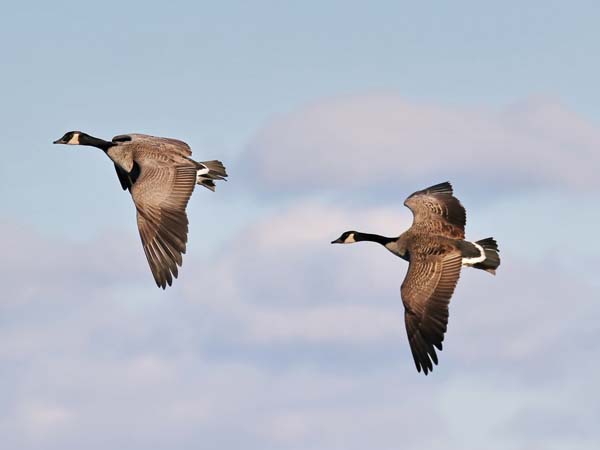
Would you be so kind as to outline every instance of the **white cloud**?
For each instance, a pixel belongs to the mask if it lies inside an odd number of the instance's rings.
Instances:
[[[241,441],[247,449],[363,449],[367,447],[418,449],[479,448],[491,439],[490,448],[533,448],[549,442],[538,432],[527,433],[513,421],[520,416],[534,427],[533,415],[545,406],[571,421],[582,413],[585,427],[600,416],[596,407],[581,408],[580,403],[594,389],[589,376],[580,388],[581,374],[597,371],[597,363],[591,356],[599,333],[591,318],[598,316],[594,288],[575,270],[562,274],[552,258],[538,268],[508,251],[496,279],[483,272],[465,271],[451,306],[450,327],[440,364],[428,378],[415,372],[406,340],[399,289],[407,264],[373,243],[337,247],[328,243],[349,228],[395,235],[410,224],[410,212],[400,206],[359,208],[307,199],[246,227],[228,241],[208,264],[204,255],[187,254],[184,272],[173,288],[163,293],[153,286],[142,255],[135,261],[118,253],[131,244],[131,236],[111,235],[112,248],[107,249],[104,238],[78,243],[45,239],[33,230],[20,229],[19,241],[34,242],[39,254],[8,243],[19,227],[0,232],[6,258],[2,269],[10,275],[4,285],[15,297],[0,304],[0,366],[5,397],[0,408],[0,431],[7,449],[122,448],[137,449],[238,448]],[[556,443],[576,442],[581,449],[592,449],[593,431],[582,442],[566,431],[554,437]],[[478,418],[481,432],[472,433],[472,418]],[[561,390],[561,400],[546,402]],[[28,297],[29,290],[49,294]]]
[[[72,413],[64,406],[38,403],[39,404],[25,404],[20,412],[27,428],[28,432],[39,437],[48,433],[56,432],[68,425],[72,417]]]
[[[517,184],[538,184],[577,187],[598,187],[598,178],[595,169],[599,164],[600,131],[591,123],[553,100],[531,98],[501,111],[479,108],[443,107],[409,101],[395,94],[386,93],[332,99],[320,101],[275,119],[258,133],[247,149],[245,163],[251,168],[254,178],[270,189],[306,190],[328,188],[355,189],[359,187],[375,188],[391,181],[409,181],[420,187],[424,179],[438,181],[445,179],[471,181],[487,188],[491,185],[506,190]]]

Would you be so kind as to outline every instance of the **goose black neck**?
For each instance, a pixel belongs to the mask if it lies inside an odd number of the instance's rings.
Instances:
[[[370,241],[378,243],[384,246],[389,243],[397,239],[392,237],[387,237],[375,234],[357,232],[354,234],[354,238],[357,242],[362,241]]]
[[[115,144],[111,142],[105,141],[99,138],[94,137],[86,134],[81,134],[79,137],[79,145],[92,146],[96,147],[104,151],[106,151]]]

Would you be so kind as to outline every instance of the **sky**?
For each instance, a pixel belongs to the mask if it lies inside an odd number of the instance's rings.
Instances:
[[[0,18],[0,129],[3,136],[0,193],[0,278],[3,288],[0,303],[0,430],[5,450],[144,449],[352,450],[357,449],[596,449],[600,440],[599,339],[600,257],[598,196],[600,159],[600,63],[597,57],[599,3],[590,1],[424,2],[385,1],[225,2],[58,2],[6,3]],[[400,288],[407,264],[376,245],[329,246],[346,229],[396,236],[411,225],[411,213],[401,203],[413,191],[448,180],[467,211],[467,238],[496,237],[503,261],[495,278],[481,271],[464,270],[450,305],[450,320],[439,365],[426,377],[415,370],[405,333]],[[155,287],[140,244],[131,199],[121,189],[111,163],[96,149],[51,145],[68,130],[81,130],[105,139],[131,131],[176,138],[189,142],[196,160],[222,159],[231,177],[214,192],[197,189],[188,206],[190,240],[178,280],[165,292]]]

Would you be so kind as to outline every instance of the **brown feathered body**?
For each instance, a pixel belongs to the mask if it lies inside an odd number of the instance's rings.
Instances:
[[[186,206],[197,183],[211,190],[215,191],[215,181],[226,179],[227,173],[221,162],[216,160],[201,162],[194,161],[191,157],[192,151],[186,143],[180,140],[133,133],[116,136],[109,142],[77,131],[67,133],[54,143],[94,146],[103,150],[113,162],[121,187],[130,192],[137,211],[137,223],[145,254],[157,286],[164,288],[178,276],[178,269],[182,264],[182,256],[186,250],[188,231],[188,222]]]
[[[137,222],[145,254],[157,285],[163,288],[172,284],[173,277],[178,277],[178,266],[182,266],[182,256],[186,250],[188,230],[188,218],[185,210],[196,184],[200,184],[214,191],[214,180],[225,179],[227,175],[224,166],[218,161],[198,162],[191,159],[191,148],[185,143],[175,139],[157,137],[138,134],[129,134],[114,137],[112,142],[116,144],[108,149],[107,154],[115,163],[118,176],[124,189],[129,189],[137,211]]]
[[[465,241],[466,214],[464,207],[453,195],[452,185],[446,182],[416,192],[409,196],[404,203],[413,213],[414,217],[412,227],[397,238],[388,238],[381,236],[357,232],[345,232],[335,243],[350,243],[362,241],[374,241],[383,245],[393,253],[409,262],[409,268],[401,287],[401,295],[405,310],[405,322],[411,350],[417,370],[427,374],[438,361],[435,348],[441,351],[449,316],[448,305],[458,281],[462,265],[478,268],[494,274],[500,263],[497,244],[492,237],[476,242]]]

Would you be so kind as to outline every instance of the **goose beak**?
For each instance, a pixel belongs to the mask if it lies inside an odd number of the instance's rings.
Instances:
[[[331,244],[338,244],[343,243],[343,240],[340,238],[337,239],[331,242]]]
[[[60,144],[61,142],[61,140],[59,139],[52,142],[54,144]]]

